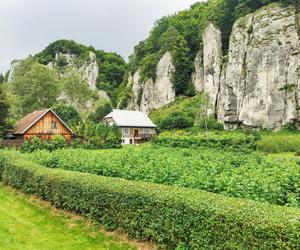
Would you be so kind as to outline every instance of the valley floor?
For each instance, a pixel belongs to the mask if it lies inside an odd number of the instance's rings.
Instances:
[[[0,249],[48,249],[110,249],[115,250],[136,249],[127,243],[122,243],[114,237],[106,235],[95,226],[89,224],[88,221],[80,217],[69,215],[64,212],[56,210],[34,199],[29,199],[28,196],[18,193],[15,190],[0,184]]]

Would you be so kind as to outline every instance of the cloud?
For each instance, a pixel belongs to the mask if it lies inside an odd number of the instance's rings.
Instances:
[[[7,71],[12,60],[26,57],[30,54],[34,54],[45,48],[49,43],[59,39],[72,39],[80,43],[87,45],[91,45],[98,49],[103,49],[107,51],[114,51],[120,54],[126,59],[133,50],[133,47],[141,40],[146,38],[155,21],[163,16],[171,14],[183,9],[187,8],[197,0],[50,0],[0,0],[0,30],[1,34],[0,45],[0,72]]]

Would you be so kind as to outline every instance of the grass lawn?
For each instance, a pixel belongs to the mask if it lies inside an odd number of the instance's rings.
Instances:
[[[57,210],[50,206],[42,202],[18,193],[14,190],[1,184],[0,185],[0,249],[48,249],[115,249],[137,249],[127,243],[123,243],[114,236],[108,235],[82,217],[68,214],[60,210]]]

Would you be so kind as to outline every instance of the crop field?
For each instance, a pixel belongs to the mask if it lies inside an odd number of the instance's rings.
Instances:
[[[246,153],[235,151],[230,151],[207,148],[196,149],[190,148],[175,148],[146,145],[137,148],[127,147],[122,149],[108,150],[96,150],[92,151],[81,149],[65,149],[51,152],[45,151],[38,151],[22,155],[44,166],[51,168],[57,168],[94,174],[103,176],[116,177],[132,180],[139,180],[156,183],[199,189],[234,197],[246,198],[262,202],[268,202],[274,204],[296,207],[300,207],[300,161],[296,160],[284,160],[270,159],[255,152],[244,154]]]

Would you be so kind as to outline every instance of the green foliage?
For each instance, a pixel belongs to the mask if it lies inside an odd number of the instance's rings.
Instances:
[[[9,106],[6,94],[3,89],[1,85],[0,87],[0,139],[5,135],[7,130],[9,127],[8,121],[7,120],[9,113]]]
[[[0,73],[0,84],[4,82],[5,80],[5,79],[2,73]]]
[[[168,116],[159,121],[157,124],[158,127],[163,130],[178,129],[187,128],[193,126],[193,121],[182,112],[173,112]]]
[[[56,60],[55,59],[56,54],[73,54],[79,56],[87,56],[90,50],[95,50],[91,47],[88,47],[77,43],[72,40],[68,40],[62,39],[64,40],[58,40],[54,42],[49,44],[42,52],[38,53],[35,57],[41,64],[45,64],[45,65]]]
[[[48,169],[41,166],[15,156],[10,152],[6,154],[9,158],[9,163],[5,164],[2,176],[3,182],[27,193],[34,194],[40,198],[49,201],[55,206],[85,215],[110,229],[120,229],[132,237],[144,240],[154,240],[161,248],[174,249],[178,246],[192,249],[209,248],[230,248],[243,249],[247,248],[278,249],[288,248],[297,250],[300,246],[300,237],[299,210],[269,205],[246,200],[229,198],[197,190],[179,188],[168,186],[103,177],[93,175],[54,169]]]
[[[70,105],[60,103],[53,106],[52,109],[69,127],[75,127],[83,123],[82,119],[79,113],[73,106],[68,106]]]
[[[92,47],[85,46],[77,43],[71,40],[58,40],[48,45],[47,48],[40,53],[34,57],[41,63],[46,65],[50,62],[55,62],[55,64],[59,70],[64,69],[68,64],[67,60],[64,54],[69,54],[77,56],[75,63],[79,66],[86,61],[89,60],[89,53],[92,52],[96,55],[96,59],[99,67],[99,72],[97,80],[97,86],[99,90],[107,91],[110,96],[115,99],[117,95],[119,85],[122,83],[127,67],[125,60],[118,54],[109,52],[109,53],[102,50],[96,50]]]
[[[121,146],[121,132],[118,127],[114,126],[109,126],[108,124],[104,123],[98,123],[90,122],[83,125],[81,131],[77,134],[84,137],[84,145],[83,143],[84,148],[89,149],[99,149],[116,148],[120,148]]]
[[[176,95],[181,94],[182,94],[187,92],[188,88],[191,84],[191,76],[194,69],[193,66],[193,61],[191,57],[189,56],[190,54],[189,48],[187,43],[184,37],[179,35],[176,41],[172,50],[172,61],[175,67],[175,70],[172,75],[172,81],[175,88]],[[192,92],[188,92],[189,95]]]
[[[61,86],[61,88],[67,96],[70,102],[73,103],[77,104],[81,110],[85,109],[85,105],[88,100],[92,95],[92,92],[87,83],[81,76],[81,75],[75,72],[72,72],[72,74],[69,74],[61,78],[60,82]]]
[[[88,219],[83,218],[67,212],[57,210],[52,206],[40,200],[24,194],[19,191],[0,183],[0,197],[1,201],[0,205],[1,209],[0,218],[0,229],[1,249],[30,249],[34,250],[39,249],[62,249],[66,250],[75,249],[87,249],[132,250],[136,250],[133,244],[127,243],[127,240],[121,240],[107,232],[99,230],[99,226],[95,225]],[[13,228],[13,234],[11,231]]]
[[[152,54],[150,54],[144,57],[141,62],[141,69],[142,81],[146,81],[151,78],[154,79],[156,78],[156,66],[159,60],[160,59],[156,53]]]
[[[215,118],[216,117],[211,116],[207,116],[206,119],[203,117],[198,117],[197,121],[195,125],[200,128],[205,129],[206,129],[206,127],[210,130],[223,130],[224,128],[223,124],[219,123]]]
[[[158,145],[165,145],[169,147],[150,146],[144,146],[136,148],[130,148],[90,151],[79,149],[54,151],[50,153],[46,151],[37,152],[25,155],[40,164],[52,168],[60,168],[68,170],[84,172],[107,176],[165,184],[198,189],[235,197],[242,197],[258,201],[281,205],[300,207],[299,185],[300,181],[300,170],[298,162],[280,162],[266,159],[250,150],[255,139],[251,136],[233,139],[226,138],[222,139],[215,139],[210,136],[208,140],[204,138],[160,138],[154,141]]]
[[[63,136],[57,135],[50,141],[45,141],[37,137],[35,137],[29,141],[30,140],[26,140],[22,145],[21,148],[20,148],[22,152],[33,152],[37,150],[47,150],[51,151],[61,149],[67,147],[67,144],[65,139]]]
[[[57,76],[54,70],[49,69],[45,66],[35,62],[32,58],[30,58],[23,61],[20,66],[16,70],[13,81],[10,86],[14,101],[13,103],[16,107],[15,115],[22,116],[35,110],[39,110],[43,108],[49,108],[55,103],[59,93]]]
[[[288,152],[295,152],[300,151],[300,138],[299,134],[296,134],[281,133],[277,134],[273,134],[265,136],[263,136],[263,140],[259,141],[257,145],[259,150],[265,152],[271,153]]]
[[[174,73],[172,81],[176,89],[176,93],[183,94],[187,90],[193,70],[193,61],[197,52],[202,48],[202,36],[206,27],[211,22],[221,29],[222,37],[222,42],[224,54],[226,55],[229,47],[229,40],[233,25],[237,19],[255,11],[263,6],[273,2],[278,2],[282,4],[292,4],[297,3],[297,0],[210,0],[202,2],[198,2],[194,4],[187,10],[181,11],[174,15],[164,17],[156,22],[147,39],[141,42],[134,48],[134,52],[129,59],[129,67],[132,73],[139,68],[143,68],[142,75],[142,79],[155,78],[155,68],[159,59],[168,50],[172,55],[172,60],[176,69]],[[249,26],[247,31],[252,34],[253,27]]]
[[[112,111],[112,106],[110,101],[101,101],[97,106],[96,111],[90,116],[90,120],[94,121],[96,123],[102,122],[104,117]]]
[[[182,113],[181,117],[187,121],[188,126],[186,127],[189,127],[193,125],[198,113],[200,108],[203,104],[203,94],[200,94],[192,98],[177,97],[177,99],[173,102],[167,105],[160,109],[154,110],[150,113],[150,117],[153,122],[157,125],[159,129],[163,129],[161,125],[163,121],[168,121],[172,120],[172,114],[175,113]],[[172,127],[176,129],[176,126]]]

